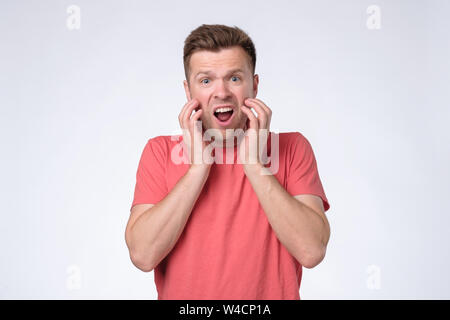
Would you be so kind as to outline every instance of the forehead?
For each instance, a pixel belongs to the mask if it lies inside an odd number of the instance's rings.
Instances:
[[[194,53],[191,57],[190,62],[191,73],[194,75],[201,71],[210,71],[219,73],[222,71],[226,72],[231,69],[241,69],[245,71],[250,71],[249,64],[249,58],[246,52],[240,47],[232,47],[230,48],[226,48],[216,52],[205,50],[198,51]]]

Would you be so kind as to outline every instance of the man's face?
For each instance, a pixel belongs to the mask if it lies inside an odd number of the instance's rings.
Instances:
[[[211,129],[219,129],[225,139],[225,129],[241,129],[246,130],[247,117],[240,109],[246,98],[255,98],[257,93],[258,80],[258,75],[252,75],[248,56],[244,50],[237,46],[219,50],[219,52],[215,52],[203,50],[194,53],[190,59],[189,87],[186,80],[184,80],[184,85],[188,101],[195,98],[199,101],[199,107],[204,110],[200,119],[202,122],[204,130]],[[217,106],[231,107],[233,111],[220,114],[215,111]],[[228,109],[222,109],[223,112]]]

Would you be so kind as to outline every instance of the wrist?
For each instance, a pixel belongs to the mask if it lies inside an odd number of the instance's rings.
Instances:
[[[243,168],[245,173],[248,174],[257,174],[261,172],[262,169],[263,171],[264,166],[260,163],[259,162],[255,163],[243,164]]]
[[[203,173],[209,173],[212,164],[194,164],[194,163],[190,165],[189,170],[189,171],[200,174]]]

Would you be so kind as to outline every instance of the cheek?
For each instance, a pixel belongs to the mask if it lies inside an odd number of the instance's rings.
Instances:
[[[242,125],[246,123],[248,118],[246,114],[241,111],[239,111],[239,114],[237,116],[239,124]]]
[[[213,120],[211,115],[209,111],[205,110],[204,109],[203,113],[200,118],[202,122],[204,122],[206,124],[210,124]]]

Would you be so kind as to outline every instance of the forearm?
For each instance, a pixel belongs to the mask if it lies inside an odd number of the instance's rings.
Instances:
[[[306,267],[312,267],[322,260],[325,253],[328,237],[327,229],[325,221],[318,214],[288,193],[273,175],[261,175],[259,170],[262,166],[256,165],[251,168],[246,170],[246,174],[255,192],[273,230],[280,241],[286,248],[300,263]]]
[[[202,172],[196,171],[197,168],[191,167],[187,172],[177,183],[165,198],[149,209],[140,216],[130,228],[129,244],[131,253],[138,260],[140,264],[150,271],[172,250],[181,234],[192,211],[194,205],[206,181],[208,176]]]

